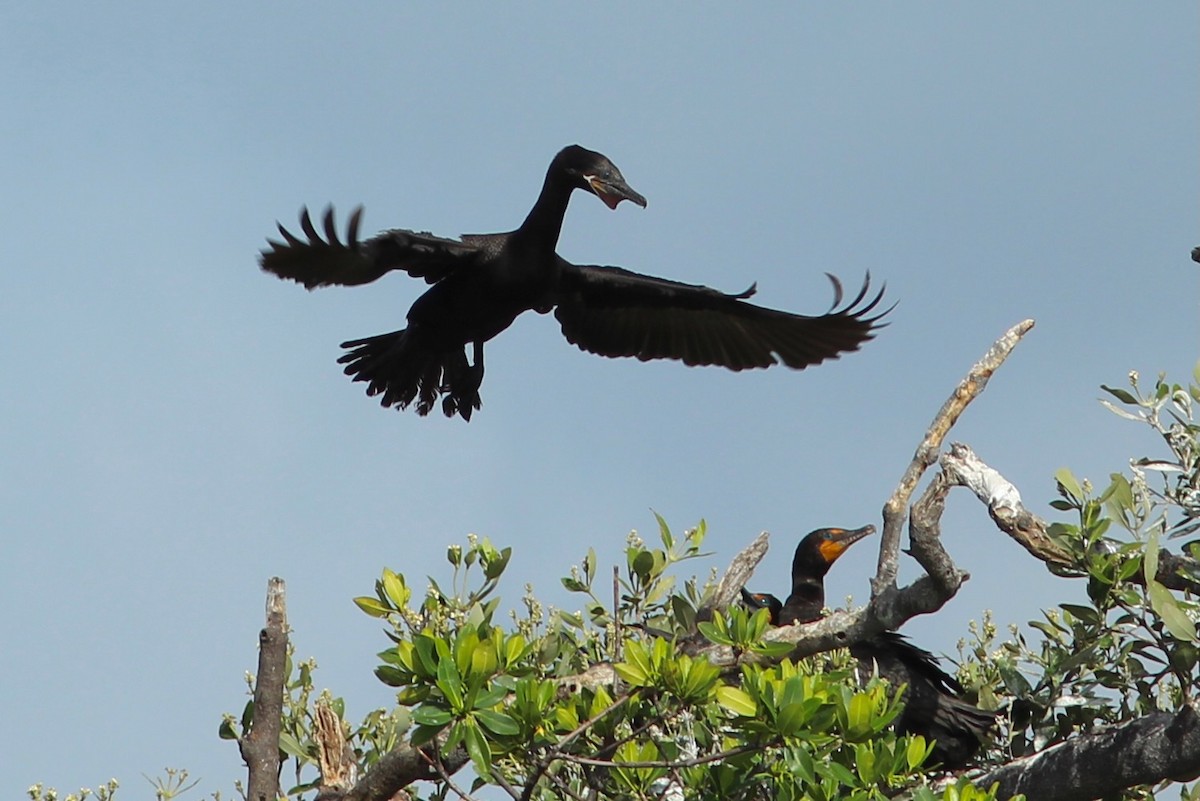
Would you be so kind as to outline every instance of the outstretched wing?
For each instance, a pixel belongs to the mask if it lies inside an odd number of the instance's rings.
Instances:
[[[713,289],[646,276],[616,267],[564,264],[560,295],[555,314],[568,341],[587,351],[609,357],[635,357],[641,360],[678,359],[689,365],[717,365],[734,370],[768,367],[779,362],[797,370],[857,349],[874,335],[888,309],[876,313],[884,291],[870,295],[869,273],[855,299],[843,306],[840,280],[829,274],[836,296],[829,312],[819,316],[805,316],[764,308],[745,301],[755,293],[755,287],[734,296]]]
[[[260,253],[261,268],[281,278],[293,280],[310,289],[332,285],[358,285],[368,283],[393,270],[400,270],[413,277],[422,278],[428,283],[435,283],[454,271],[473,262],[478,254],[478,244],[399,229],[386,231],[365,241],[359,241],[358,232],[363,208],[358,206],[350,216],[344,243],[339,239],[332,206],[326,208],[322,221],[323,232],[318,232],[306,208],[301,210],[300,225],[304,237],[296,236],[277,223],[283,242],[268,239],[269,247]]]

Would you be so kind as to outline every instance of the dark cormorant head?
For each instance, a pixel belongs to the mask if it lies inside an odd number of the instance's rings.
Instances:
[[[816,530],[808,534],[798,545],[794,555],[792,572],[793,583],[802,578],[822,579],[831,566],[852,544],[875,532],[874,525],[868,525],[859,529],[849,530],[838,528],[825,528]]]
[[[605,156],[577,145],[571,145],[563,149],[555,156],[550,168],[551,174],[556,172],[566,177],[573,187],[583,189],[596,195],[612,210],[623,200],[628,200],[644,208],[648,205],[646,199],[628,185],[617,167]]]
[[[768,609],[770,614],[770,620],[773,625],[778,625],[779,617],[783,605],[779,598],[768,593],[752,593],[742,587],[741,596],[744,605],[751,610]]]

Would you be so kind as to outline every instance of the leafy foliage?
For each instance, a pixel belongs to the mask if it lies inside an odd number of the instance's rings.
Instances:
[[[1001,761],[1030,754],[1075,734],[1161,710],[1175,710],[1196,697],[1200,684],[1196,668],[1200,656],[1195,622],[1200,612],[1196,602],[1168,590],[1160,565],[1162,540],[1187,536],[1200,527],[1200,429],[1193,416],[1193,402],[1200,402],[1200,364],[1196,382],[1186,387],[1168,384],[1161,375],[1150,392],[1143,392],[1136,372],[1129,375],[1130,390],[1104,387],[1121,405],[1106,400],[1101,402],[1120,417],[1146,424],[1157,433],[1170,451],[1167,457],[1131,459],[1129,474],[1112,473],[1107,487],[1097,494],[1090,481],[1078,479],[1065,467],[1055,475],[1059,498],[1050,504],[1058,510],[1075,513],[1076,521],[1051,525],[1050,532],[1058,544],[1069,551],[1087,585],[1088,604],[1063,603],[1029,624],[1043,636],[1035,643],[1014,627],[1009,641],[997,646],[997,629],[986,618],[982,627],[973,626],[966,683],[980,688],[983,703],[998,704],[997,694],[1010,696]],[[1135,788],[1112,798],[1151,799],[1155,788]],[[1195,558],[1200,542],[1187,542],[1183,550]],[[1200,786],[1182,791],[1184,798],[1200,797]]]
[[[697,622],[713,584],[688,580],[679,592],[669,568],[699,556],[706,529],[704,522],[678,539],[658,517],[659,543],[649,547],[634,533],[626,544],[624,572],[614,576],[612,605],[606,605],[596,584],[598,560],[593,550],[561,583],[585,598],[586,614],[544,609],[528,595],[506,629],[495,622],[499,603],[492,593],[511,553],[474,538],[446,554],[454,572],[449,593],[431,579],[427,596],[416,606],[405,576],[385,569],[373,596],[355,599],[360,609],[387,622],[392,646],[380,653],[379,679],[398,688],[397,702],[412,711],[412,744],[437,742],[444,755],[461,746],[470,757],[478,786],[493,784],[533,799],[587,796],[654,798],[677,795],[731,798],[884,799],[900,788],[924,786],[921,768],[932,747],[921,738],[898,737],[887,728],[900,711],[893,688],[876,679],[860,687],[845,653],[801,662],[753,660],[726,672],[694,652],[708,641],[725,644],[748,656],[781,658],[790,648],[762,640],[769,626],[767,613],[734,608]],[[988,798],[965,783],[943,797]],[[597,664],[612,666],[598,681],[580,675]]]

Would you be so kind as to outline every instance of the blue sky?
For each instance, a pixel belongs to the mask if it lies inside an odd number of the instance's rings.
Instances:
[[[1187,377],[1198,355],[1197,272],[1187,253],[1199,241],[1197,11],[1194,3],[819,4],[737,7],[630,4],[599,7],[307,3],[175,4],[132,2],[120,6],[31,4],[0,9],[0,202],[8,268],[0,272],[0,447],[6,474],[0,489],[0,663],[7,722],[0,734],[0,796],[15,797],[36,780],[71,789],[118,776],[134,798],[149,793],[140,775],[179,765],[225,795],[244,773],[235,747],[215,738],[221,712],[241,710],[269,576],[284,576],[298,655],[318,657],[318,683],[344,695],[355,718],[392,698],[371,674],[384,637],[352,604],[387,566],[415,577],[448,575],[443,550],[473,532],[515,549],[504,594],[515,601],[527,581],[550,603],[575,606],[555,580],[592,547],[614,562],[630,529],[654,532],[653,508],[679,530],[707,518],[716,567],[765,529],[775,544],[754,585],[782,592],[794,541],[815,526],[873,524],[931,417],[959,378],[1001,332],[1028,316],[1039,323],[952,434],[1017,483],[1030,507],[1047,514],[1058,466],[1101,481],[1156,443],[1098,406],[1099,383],[1120,383],[1129,369]],[[488,346],[482,409],[471,423],[382,410],[334,364],[342,340],[396,329],[424,285],[399,274],[365,287],[308,292],[259,272],[255,257],[278,219],[290,224],[301,205],[365,206],[364,231],[403,226],[448,235],[513,229],[531,206],[551,155],[573,141],[608,154],[650,206],[609,209],[581,194],[568,212],[560,254],[737,292],[757,280],[761,304],[811,314],[827,308],[829,270],[855,286],[868,269],[898,303],[888,327],[860,353],[799,373],[778,368],[750,374],[596,358],[566,344],[552,318],[528,314]],[[925,646],[950,652],[972,617],[1022,622],[1083,589],[1050,576],[994,530],[983,509],[964,493],[950,498],[943,538],[972,579],[944,611],[906,627]],[[865,599],[876,553],[860,544],[830,574],[831,598]]]

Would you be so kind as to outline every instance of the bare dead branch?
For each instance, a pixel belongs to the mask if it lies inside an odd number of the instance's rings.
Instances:
[[[280,772],[279,739],[282,722],[282,711],[288,638],[286,614],[285,582],[281,578],[273,577],[268,582],[266,609],[266,625],[259,634],[259,655],[253,702],[254,713],[247,732],[238,745],[248,768],[247,800],[252,801],[275,801],[279,796],[279,776]]]
[[[386,754],[346,793],[323,791],[318,795],[316,801],[390,801],[406,787],[416,781],[437,779],[440,774],[429,765],[429,758],[438,759],[437,752],[445,740],[445,731],[435,741],[417,748],[406,742]],[[454,774],[470,761],[464,747],[459,747],[448,753],[440,756],[440,765],[447,774]]]
[[[944,438],[970,402],[982,392],[994,372],[1006,359],[1016,345],[1034,325],[1034,320],[1025,320],[1008,330],[971,369],[937,413],[894,492],[883,507],[883,528],[876,576],[872,581],[872,596],[878,596],[896,587],[901,532],[910,499],[922,475],[936,460]]]
[[[997,798],[1007,798],[1019,792],[1039,801],[1079,801],[1115,795],[1121,789],[1155,783],[1164,779],[1191,781],[1200,773],[1200,717],[1193,706],[1186,706],[1177,712],[1152,713],[1099,732],[1079,735],[1031,756],[1015,760],[973,779],[977,786],[988,787],[993,783],[999,783]]]
[[[317,745],[321,787],[342,791],[348,790],[357,781],[357,765],[353,751],[348,745],[341,720],[325,698],[320,698],[315,705],[314,739]]]
[[[999,528],[1020,544],[1032,555],[1049,565],[1075,567],[1075,561],[1070,554],[1052,541],[1046,532],[1046,524],[1023,506],[1019,491],[999,473],[982,462],[967,445],[955,442],[941,458],[941,466],[948,479],[971,490],[987,507],[990,515]]]
[[[948,597],[952,597],[970,575],[957,567],[941,544],[940,535],[940,523],[946,497],[951,487],[944,475],[939,471],[919,499],[913,506],[910,514],[909,529],[910,553],[925,570],[938,589]]]
[[[1017,488],[997,471],[986,464],[966,445],[956,443],[941,457],[941,466],[949,481],[968,488],[987,506],[990,515],[998,528],[1024,547],[1031,555],[1043,562],[1058,575],[1071,576],[1087,575],[1079,567],[1073,557],[1050,538],[1047,523],[1024,507]],[[1200,563],[1192,558],[1160,549],[1157,580],[1166,587],[1180,591],[1200,592]],[[1144,577],[1140,571],[1128,580],[1145,585]]]
[[[711,599],[697,611],[697,620],[710,620],[715,609],[724,609],[736,601],[742,588],[746,585],[754,570],[764,557],[769,547],[769,536],[767,532],[761,532],[753,542],[739,553],[731,562]]]

